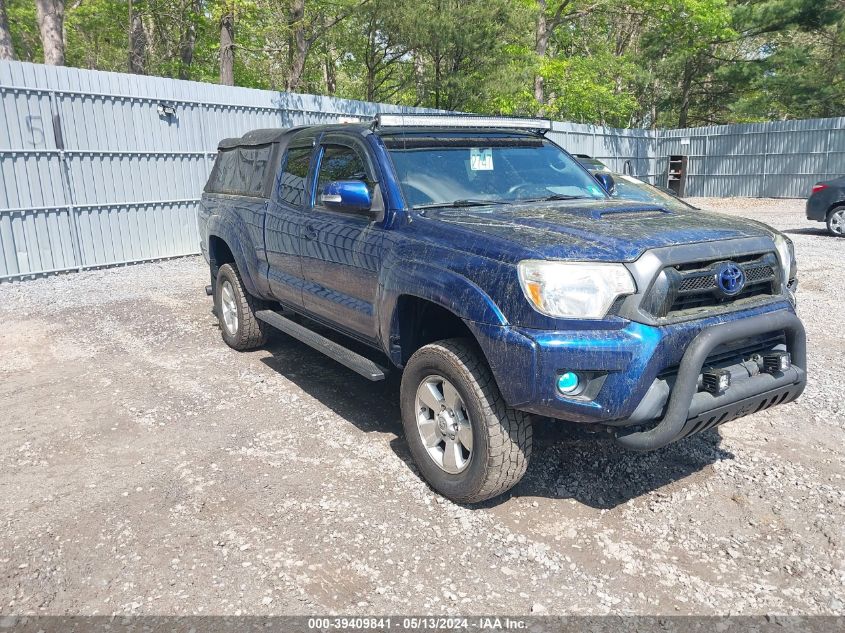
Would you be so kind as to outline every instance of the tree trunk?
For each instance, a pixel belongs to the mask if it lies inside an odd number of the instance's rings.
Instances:
[[[65,55],[63,35],[64,0],[36,0],[37,18],[44,54],[44,64],[62,66],[65,62]]]
[[[133,13],[131,17],[130,43],[129,60],[129,72],[133,74],[145,74],[145,69],[147,38],[143,23],[141,17],[138,13]]]
[[[220,20],[220,84],[234,86],[234,43],[235,31],[234,13],[230,4]]]
[[[326,87],[326,93],[331,96],[335,95],[337,88],[337,76],[335,64],[336,54],[335,50],[332,44],[329,42],[326,46],[324,65],[324,76]]]
[[[379,34],[377,29],[375,12],[370,15],[369,27],[367,34],[367,46],[364,58],[366,70],[366,94],[365,99],[368,101],[374,101],[376,77],[378,69],[378,49],[377,38]]]
[[[426,95],[425,74],[425,64],[422,53],[416,50],[413,53],[413,61],[414,79],[416,90],[416,101],[415,106],[419,106],[425,102]]]
[[[679,128],[686,128],[688,123],[688,119],[690,104],[690,95],[694,71],[694,63],[689,59],[685,64],[681,88],[681,101],[679,110],[678,125]]]
[[[308,49],[308,42],[306,38],[304,21],[305,9],[305,0],[292,0],[290,4],[289,17],[289,25],[292,30],[289,45],[289,51],[288,55],[289,63],[286,85],[286,91],[294,91],[300,86],[303,76]]]
[[[8,25],[8,21],[5,0],[0,0],[0,60],[12,60],[15,58],[12,40]]]
[[[189,5],[187,18],[188,22],[182,34],[180,49],[180,60],[179,79],[188,79],[190,76],[190,71],[193,59],[197,37],[196,32],[196,20],[202,9],[201,4],[201,0],[193,0]]]
[[[540,60],[545,58],[548,50],[549,34],[546,15],[546,0],[537,0],[539,10],[538,12],[536,28],[535,52]],[[539,73],[534,76],[534,96],[536,101],[543,106],[544,103],[544,87],[543,78]]]

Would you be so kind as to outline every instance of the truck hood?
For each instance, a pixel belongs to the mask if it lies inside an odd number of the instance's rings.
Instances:
[[[482,207],[429,209],[422,213],[423,218],[475,235],[461,245],[469,250],[498,259],[513,259],[530,256],[552,259],[587,259],[595,261],[633,261],[648,249],[677,245],[773,235],[775,231],[755,221],[699,210],[668,209],[657,205],[606,200],[586,201],[585,200],[488,206]],[[511,245],[511,257],[505,257],[495,243]],[[481,234],[489,239],[479,241]]]

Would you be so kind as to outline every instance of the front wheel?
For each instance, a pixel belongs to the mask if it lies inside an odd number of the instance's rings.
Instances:
[[[492,373],[481,355],[470,341],[463,339],[449,339],[424,346],[411,357],[403,373],[400,394],[403,424],[410,451],[425,480],[440,494],[457,502],[474,503],[494,497],[510,489],[520,481],[526,471],[532,447],[532,428],[530,416],[506,406]]]
[[[270,326],[257,318],[254,313],[264,307],[263,302],[253,297],[245,290],[239,273],[233,265],[225,264],[219,268],[216,279],[214,297],[215,310],[221,330],[222,337],[227,344],[234,349],[241,351],[252,349],[261,346],[266,342]]]
[[[834,209],[828,214],[827,223],[828,231],[833,235],[839,237],[845,236],[845,207],[840,207],[835,209]]]

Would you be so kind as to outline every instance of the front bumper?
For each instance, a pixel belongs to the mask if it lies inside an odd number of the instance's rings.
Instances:
[[[619,444],[634,450],[651,450],[732,419],[797,398],[802,392],[806,383],[806,338],[803,326],[793,311],[784,310],[707,328],[697,335],[685,352],[663,416],[655,425],[649,428],[628,428],[619,430],[614,437]],[[697,397],[700,409],[702,399],[697,385],[707,356],[719,345],[746,338],[765,332],[780,332],[786,335],[786,347],[792,358],[792,366],[785,371],[774,374],[757,374],[728,389],[726,393],[715,398],[715,409],[708,406],[696,414],[692,408]]]
[[[806,347],[804,329],[789,302],[782,302],[707,319],[662,326],[651,326],[633,322],[622,323],[617,329],[558,331],[541,331],[504,327],[476,326],[476,333],[506,401],[515,408],[540,415],[584,423],[600,424],[612,428],[619,443],[633,449],[649,450],[754,411],[798,398],[806,382]],[[713,350],[738,341],[751,340],[782,332],[794,366],[780,375],[762,374],[738,376],[726,393],[718,397],[699,390],[701,369]],[[569,398],[557,392],[555,377],[563,371],[578,371],[594,377],[593,390]],[[674,367],[678,371],[666,380],[665,373]]]

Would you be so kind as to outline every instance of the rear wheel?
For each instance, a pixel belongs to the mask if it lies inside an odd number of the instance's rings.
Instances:
[[[532,446],[532,429],[530,416],[506,406],[490,369],[473,344],[465,339],[449,339],[424,346],[411,357],[403,373],[400,394],[404,430],[411,453],[424,478],[439,493],[457,502],[474,503],[494,497],[506,491],[518,483],[526,471]]]
[[[829,232],[833,235],[839,237],[845,236],[845,207],[839,207],[834,209],[828,214],[827,221],[827,227]]]
[[[214,296],[215,308],[224,341],[232,348],[241,351],[252,349],[261,346],[266,342],[270,326],[255,317],[255,312],[265,307],[264,303],[248,294],[244,288],[240,275],[234,265],[226,264],[219,268],[216,280]]]

